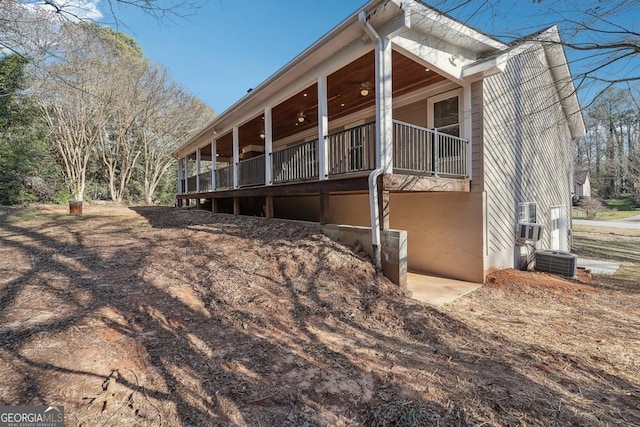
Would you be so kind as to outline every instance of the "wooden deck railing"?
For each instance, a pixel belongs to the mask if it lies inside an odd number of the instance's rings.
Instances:
[[[273,183],[279,183],[311,179],[318,177],[318,140],[314,140],[300,143],[277,151],[272,152],[272,179]]]
[[[238,165],[238,185],[242,187],[243,186],[264,185],[265,181],[265,155],[261,155],[250,159],[240,161]]]
[[[394,145],[393,162],[394,170],[432,174],[436,176],[469,177],[468,164],[468,141],[461,138],[444,133],[395,120],[394,121]]]
[[[375,122],[371,122],[350,129],[334,133],[327,136],[329,174],[334,175],[360,171],[370,170],[375,168]]]

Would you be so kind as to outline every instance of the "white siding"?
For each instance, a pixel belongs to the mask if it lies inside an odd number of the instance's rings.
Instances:
[[[551,206],[562,205],[567,206],[566,213],[570,216],[571,194],[573,181],[570,132],[560,104],[556,89],[542,48],[533,48],[509,60],[504,72],[485,79],[483,84],[484,108],[484,188],[486,192],[487,248],[488,255],[486,269],[513,267],[516,251],[515,236],[518,202],[537,202],[537,221],[545,225],[541,248],[547,248],[550,243],[549,218]],[[572,222],[567,216],[567,225]]]

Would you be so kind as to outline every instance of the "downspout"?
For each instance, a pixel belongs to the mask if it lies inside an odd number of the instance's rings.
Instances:
[[[381,109],[380,100],[376,99],[376,131],[375,138],[376,168],[369,174],[368,179],[372,240],[373,258],[375,268],[378,273],[382,271],[381,242],[378,191],[377,179],[384,171],[381,160],[381,151],[382,147],[381,134]],[[364,30],[369,37],[377,44],[376,51],[376,62],[380,65],[380,60],[378,56],[382,50],[382,45],[383,41],[375,30],[367,20],[365,12],[361,11],[358,16],[359,20],[364,26]],[[380,93],[379,87],[382,81],[381,68],[379,65],[376,69],[376,94]]]

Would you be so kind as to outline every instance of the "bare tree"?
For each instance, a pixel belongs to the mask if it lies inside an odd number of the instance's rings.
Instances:
[[[91,92],[100,76],[96,71],[91,69],[80,72],[76,69],[73,78],[74,86],[58,85],[49,80],[42,80],[37,88],[40,105],[49,131],[50,139],[57,152],[65,173],[65,181],[72,196],[78,201],[82,201],[84,197],[87,167],[94,148],[100,137],[105,104]],[[72,67],[73,63],[66,66]]]
[[[33,55],[34,50],[48,51],[51,46],[49,42],[50,33],[66,23],[75,22],[96,22],[100,20],[108,21],[116,26],[129,9],[138,9],[159,19],[170,18],[185,18],[196,11],[202,2],[187,0],[110,0],[104,1],[90,0],[3,0],[0,3],[0,52],[7,51],[22,55]]]
[[[585,106],[611,86],[639,81],[640,77],[638,62],[640,55],[640,32],[639,23],[636,17],[640,16],[640,3],[635,0],[488,0],[481,2],[466,0],[436,0],[430,4],[442,11],[466,23],[477,26],[496,37],[506,42],[514,41],[551,25],[558,25],[562,36],[562,43],[568,51],[577,89],[584,89],[583,100]]]
[[[164,175],[175,162],[171,155],[174,150],[197,132],[215,117],[213,110],[198,99],[188,94],[177,84],[171,83],[165,70],[157,66],[150,70],[154,83],[154,102],[149,104],[154,106],[145,119],[145,124],[141,129],[140,137],[144,172],[144,192],[146,204],[152,204],[155,192]]]

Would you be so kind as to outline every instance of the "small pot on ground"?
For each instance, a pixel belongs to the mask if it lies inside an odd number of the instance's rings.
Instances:
[[[82,215],[83,201],[70,201],[69,204],[69,215],[74,216],[78,216]]]

